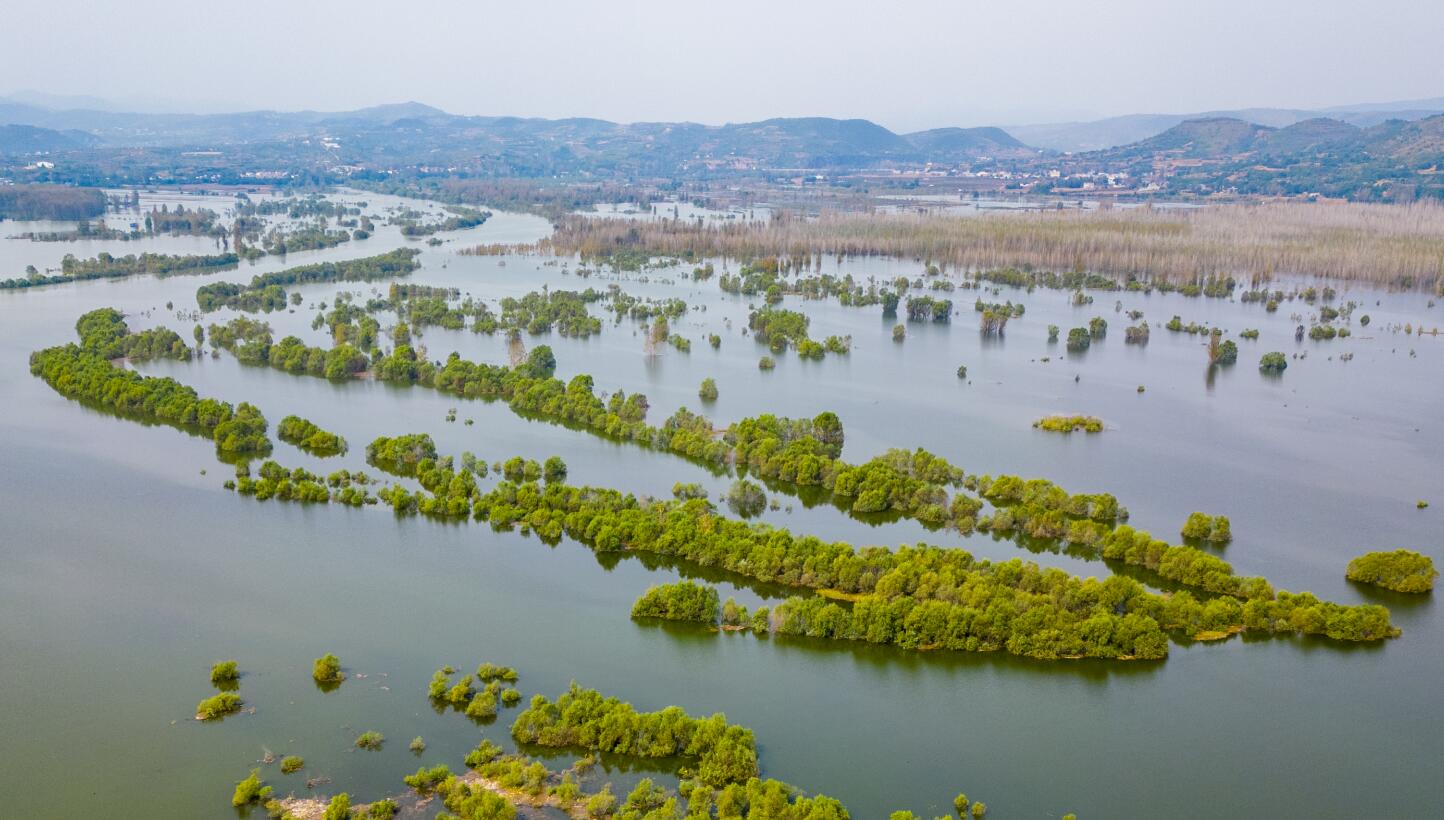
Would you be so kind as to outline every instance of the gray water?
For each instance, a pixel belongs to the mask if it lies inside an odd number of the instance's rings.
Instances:
[[[71,340],[80,313],[113,304],[138,328],[164,323],[188,338],[192,322],[166,310],[193,311],[196,286],[308,262],[376,254],[404,243],[390,226],[367,240],[206,276],[99,281],[0,294],[0,567],[0,784],[10,817],[232,817],[230,789],[267,750],[306,757],[303,773],[262,772],[280,793],[304,793],[305,777],[332,778],[315,791],[369,799],[402,791],[401,775],[442,762],[455,769],[481,735],[506,744],[512,709],[486,727],[430,709],[424,687],[437,666],[516,665],[523,693],[555,696],[573,679],[651,710],[676,703],[694,714],[720,711],[758,733],[763,773],[840,799],[861,819],[903,808],[939,815],[959,790],[988,803],[991,817],[1143,818],[1227,813],[1244,817],[1433,816],[1444,799],[1439,681],[1444,675],[1440,614],[1429,597],[1380,593],[1343,580],[1346,561],[1363,551],[1409,547],[1443,559],[1438,514],[1444,502],[1443,340],[1388,331],[1390,323],[1440,324],[1425,295],[1340,289],[1374,320],[1348,340],[1294,343],[1291,301],[1270,317],[1260,306],[1168,295],[1095,294],[1096,304],[1076,309],[1060,291],[991,295],[1028,304],[1001,341],[980,338],[970,290],[950,294],[961,309],[951,325],[913,325],[900,345],[877,309],[787,299],[812,317],[812,337],[851,333],[853,353],[812,363],[784,353],[771,373],[756,369],[764,348],[743,334],[749,301],[687,279],[687,268],[581,279],[575,261],[458,256],[455,249],[478,243],[534,241],[549,229],[543,219],[500,213],[480,229],[445,234],[410,281],[457,287],[490,302],[536,289],[620,286],[640,296],[680,296],[699,309],[672,324],[694,347],[646,357],[638,325],[626,320],[587,340],[548,336],[563,378],[590,372],[600,389],[646,392],[654,424],[683,404],[725,423],[756,413],[838,413],[847,428],[846,458],[859,462],[890,447],[926,447],[973,472],[1048,477],[1072,491],[1113,491],[1140,527],[1170,538],[1192,510],[1231,516],[1235,541],[1220,552],[1241,572],[1345,603],[1385,602],[1404,636],[1372,647],[1282,638],[1174,646],[1164,663],[1036,662],[1006,656],[932,653],[639,625],[628,618],[631,602],[647,587],[694,571],[598,555],[567,539],[555,547],[478,525],[395,518],[386,510],[262,503],[226,492],[211,441],[97,412],[61,397],[27,372],[30,351]],[[699,481],[717,497],[732,480],[675,457],[516,416],[505,406],[364,380],[342,384],[241,365],[226,355],[141,366],[228,401],[253,401],[273,423],[293,412],[347,437],[350,454],[321,461],[277,441],[275,459],[314,470],[364,467],[364,445],[376,436],[427,431],[444,453],[565,458],[572,480],[664,496],[675,481]],[[1108,565],[977,536],[929,532],[909,521],[873,525],[783,495],[764,519],[831,538],[890,545],[921,540],[1103,576]],[[209,664],[236,657],[249,713],[204,726],[189,718],[209,687]],[[1203,338],[1162,330],[1171,314],[1230,329],[1261,328],[1259,341],[1240,340],[1240,364],[1209,375]],[[421,339],[432,355],[505,362],[504,338],[427,328]],[[277,331],[326,345],[310,306],[367,285],[304,286],[305,308],[266,317]],[[1046,325],[1078,326],[1100,314],[1111,334],[1078,357],[1046,342]],[[1,241],[2,277],[67,251],[89,256],[74,245]],[[1063,436],[1033,431],[1031,421],[1050,412],[1097,414],[1109,424],[1104,434]],[[312,658],[336,652],[351,676],[336,692],[320,693],[308,677]],[[1126,347],[1114,300],[1143,311],[1155,330],[1147,348]],[[843,264],[855,277],[917,275],[917,263],[870,260]],[[1255,369],[1266,350],[1308,353],[1273,380]],[[611,760],[600,776],[621,790],[648,770]],[[778,593],[721,579],[721,590],[751,604]],[[381,753],[354,751],[350,741],[369,728],[389,739]],[[198,253],[182,238],[153,240],[156,251]],[[722,395],[704,407],[695,392],[710,375]],[[363,194],[374,214],[400,200]],[[429,743],[419,761],[405,746],[419,734]]]

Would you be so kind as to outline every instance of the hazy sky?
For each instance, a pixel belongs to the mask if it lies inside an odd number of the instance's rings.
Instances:
[[[688,120],[711,123],[800,115],[866,117],[898,130],[940,126],[1041,122],[1139,112],[1182,112],[1258,106],[1309,107],[1444,96],[1444,4],[1436,0],[998,0],[872,0],[688,2],[684,0],[528,0],[524,2],[405,0],[247,0],[218,4],[107,0],[5,0],[0,19],[0,93],[23,90],[95,96],[172,110],[343,109],[416,99],[457,113],[600,117],[615,120]]]

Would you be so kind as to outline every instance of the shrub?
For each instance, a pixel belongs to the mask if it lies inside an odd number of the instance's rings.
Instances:
[[[699,390],[699,397],[705,401],[715,401],[718,396],[718,390],[714,379],[709,377],[704,379],[701,383]]]
[[[518,672],[514,668],[486,662],[481,664],[477,670],[476,675],[479,680],[485,682],[495,681],[516,682],[519,677]]]
[[[772,357],[763,355],[759,360],[759,364],[758,365],[760,370],[769,371],[775,368],[776,364],[774,359]]]
[[[409,750],[416,754],[420,754],[424,752],[426,748],[426,744],[421,736],[417,736],[409,745]]]
[[[410,434],[394,437],[378,437],[367,448],[366,456],[368,463],[393,474],[408,476],[415,474],[417,464],[424,459],[436,460],[437,456],[436,446],[428,434]]]
[[[202,720],[213,720],[238,711],[243,704],[243,699],[231,692],[222,692],[199,702],[196,711],[196,718]]]
[[[211,683],[217,686],[233,683],[239,680],[238,662],[232,659],[214,664],[210,676]]]
[[[493,718],[497,713],[497,697],[490,691],[483,691],[473,695],[465,710],[466,717],[478,720]]]
[[[375,751],[380,750],[384,741],[384,737],[381,733],[374,731],[366,731],[356,738],[354,745],[358,748]]]
[[[1390,552],[1375,551],[1367,553],[1351,560],[1346,571],[1346,578],[1352,581],[1371,584],[1395,591],[1407,593],[1426,593],[1432,591],[1435,580],[1439,574],[1435,568],[1431,557],[1410,550],[1400,549]]]
[[[733,483],[724,499],[732,510],[743,517],[748,517],[756,515],[762,512],[766,504],[766,496],[763,487],[745,478]]]
[[[718,618],[719,596],[715,588],[686,581],[677,583],[651,586],[634,604],[630,615],[635,618],[654,618],[715,624]]]
[[[441,699],[455,706],[459,706],[469,701],[474,693],[472,686],[472,676],[466,674],[453,686],[446,690]]]
[[[603,789],[592,796],[586,801],[585,810],[590,818],[602,818],[610,816],[613,812],[617,804],[617,800],[610,790],[610,784],[606,784]]]
[[[1217,348],[1213,358],[1214,363],[1221,365],[1232,365],[1236,363],[1238,355],[1238,349],[1236,343],[1231,340],[1225,340],[1220,343]]]
[[[280,763],[280,770],[285,774],[291,774],[303,768],[304,764],[304,760],[301,756],[285,756]]]
[[[1181,531],[1181,535],[1186,539],[1204,540],[1216,543],[1226,543],[1231,541],[1231,527],[1229,519],[1224,515],[1210,516],[1201,512],[1195,512],[1190,514]]]
[[[553,748],[578,747],[605,753],[622,753],[644,758],[688,757],[696,761],[696,779],[716,789],[732,783],[744,783],[758,775],[755,740],[751,730],[729,723],[721,713],[697,719],[675,706],[655,712],[638,712],[629,704],[573,684],[555,702],[539,695],[533,698],[529,707],[518,715],[510,731],[518,743],[530,743]]]
[[[1097,433],[1103,431],[1104,423],[1096,417],[1080,415],[1069,416],[1061,415],[1051,415],[1038,420],[1033,423],[1033,427],[1052,432],[1070,433],[1076,430],[1083,430],[1089,433]]]
[[[906,335],[906,327],[902,324],[896,324],[892,330],[892,339],[896,342],[900,342],[904,340]]]
[[[366,816],[370,820],[387,820],[394,817],[399,810],[398,804],[393,800],[389,798],[384,798],[369,804]]]
[[[1079,327],[1070,329],[1067,339],[1066,348],[1070,351],[1081,351],[1086,350],[1090,347],[1092,338],[1087,328]]]
[[[557,456],[550,456],[544,463],[542,470],[543,477],[547,483],[553,483],[561,481],[566,478],[568,471],[567,466],[563,460]]]
[[[322,820],[350,820],[351,816],[349,794],[344,792],[333,796],[324,812]]]
[[[420,768],[412,775],[408,775],[403,778],[405,784],[423,794],[432,790],[439,784],[452,776],[448,766],[442,764],[429,769],[424,767]]]
[[[963,380],[967,378],[967,367],[964,365],[960,365],[957,369],[956,374],[958,379]]]
[[[1270,352],[1265,354],[1261,357],[1259,367],[1261,371],[1268,373],[1281,373],[1287,368],[1288,364],[1287,359],[1282,352]]]
[[[346,450],[346,442],[341,436],[320,428],[312,422],[294,415],[289,415],[282,419],[277,429],[278,438],[314,455],[322,457],[343,454]]]
[[[259,777],[259,769],[252,769],[248,777],[237,783],[233,794],[232,805],[236,807],[243,807],[260,801],[269,797],[272,791],[271,787],[265,786]]]
[[[437,670],[429,684],[428,691],[428,698],[435,700],[439,700],[444,699],[449,687],[448,673],[444,670]]]
[[[490,740],[484,739],[479,742],[477,747],[467,754],[464,760],[466,766],[473,769],[484,765],[496,759],[501,753],[501,748]]]
[[[685,483],[679,482],[673,485],[672,493],[678,500],[703,499],[707,498],[708,494],[706,490],[699,484],[695,483]]]
[[[313,666],[313,678],[317,683],[328,684],[340,683],[345,678],[339,659],[334,655],[329,653],[316,659]]]

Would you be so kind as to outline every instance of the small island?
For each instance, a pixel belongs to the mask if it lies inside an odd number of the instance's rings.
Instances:
[[[1050,415],[1034,422],[1032,427],[1051,432],[1070,433],[1080,429],[1091,434],[1104,431],[1104,424],[1102,420],[1092,416],[1076,415],[1071,416],[1061,415]]]
[[[214,720],[239,711],[244,702],[240,697],[230,692],[223,692],[200,701],[196,708],[195,720]]]
[[[1419,594],[1431,592],[1438,574],[1431,557],[1410,550],[1400,549],[1391,552],[1375,551],[1356,557],[1347,565],[1346,578],[1351,581],[1370,584],[1398,592]]]

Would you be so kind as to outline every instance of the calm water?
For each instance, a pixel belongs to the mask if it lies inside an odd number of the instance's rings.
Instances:
[[[595,556],[584,547],[370,510],[260,503],[228,493],[210,441],[103,415],[61,398],[26,370],[30,350],[71,340],[76,316],[101,305],[125,310],[134,328],[166,323],[188,337],[192,322],[164,309],[193,310],[196,286],[318,260],[373,255],[403,243],[384,225],[371,239],[210,276],[99,282],[0,294],[0,498],[0,782],[12,817],[231,817],[230,788],[267,750],[306,757],[304,774],[263,773],[283,794],[318,776],[364,800],[401,791],[401,775],[443,761],[454,769],[482,734],[505,744],[513,709],[487,727],[432,711],[423,693],[433,669],[492,661],[519,667],[522,693],[555,695],[574,679],[652,710],[675,703],[694,713],[721,712],[758,732],[764,774],[838,797],[861,819],[904,807],[932,817],[961,789],[1002,817],[1148,818],[1226,812],[1244,817],[1432,817],[1444,798],[1439,680],[1444,679],[1444,619],[1433,602],[1359,589],[1342,579],[1347,559],[1365,550],[1410,547],[1444,559],[1438,518],[1444,503],[1444,340],[1388,332],[1388,323],[1444,324],[1422,295],[1347,290],[1374,322],[1351,339],[1295,344],[1290,302],[1270,317],[1258,306],[1176,296],[1095,294],[1096,304],[1074,309],[1063,292],[1001,293],[1029,308],[1000,341],[979,338],[970,290],[951,294],[963,309],[951,326],[913,325],[900,345],[877,309],[788,300],[812,316],[812,335],[852,334],[853,354],[810,364],[785,353],[770,374],[755,367],[763,348],[743,334],[749,301],[686,279],[684,268],[586,280],[540,259],[456,256],[469,243],[533,241],[549,230],[544,220],[500,213],[480,229],[443,235],[411,281],[457,287],[490,301],[536,289],[620,286],[640,296],[681,296],[697,309],[672,325],[694,348],[649,359],[630,320],[583,341],[550,336],[562,377],[591,372],[600,389],[646,392],[655,423],[683,404],[698,410],[697,384],[714,376],[722,395],[703,410],[722,423],[766,411],[798,416],[833,409],[847,425],[846,457],[860,461],[893,446],[930,448],[973,472],[1051,477],[1073,491],[1114,491],[1142,528],[1173,535],[1191,510],[1230,515],[1236,540],[1221,552],[1240,572],[1344,602],[1386,602],[1405,635],[1380,647],[1275,639],[1177,647],[1163,664],[1041,663],[994,655],[945,655],[638,626],[627,615],[639,592],[688,570]],[[376,436],[428,431],[445,453],[566,458],[572,480],[662,495],[677,481],[699,481],[717,496],[731,480],[671,456],[516,417],[507,407],[373,382],[336,383],[240,365],[228,356],[144,365],[229,401],[254,401],[273,423],[293,412],[347,436],[351,455],[319,461],[277,441],[276,460],[317,470],[363,466],[365,444]],[[1106,575],[1108,566],[983,538],[931,533],[908,521],[872,526],[785,496],[767,519],[832,538],[893,545],[922,539],[1001,559],[1020,556],[1081,574]],[[204,726],[190,720],[213,661],[236,657],[244,673],[239,692],[256,711]],[[1208,376],[1203,338],[1162,330],[1171,315],[1237,330],[1260,327],[1262,339],[1240,342],[1240,365]],[[428,328],[421,340],[431,353],[505,362],[503,338]],[[369,295],[373,284],[302,288],[305,308],[267,317],[277,332],[325,345],[310,307],[344,289]],[[94,247],[0,241],[1,277]],[[1046,342],[1046,325],[1075,326],[1101,314],[1112,333],[1078,358]],[[1039,434],[1030,422],[1050,412],[1098,414],[1110,428],[1098,436]],[[312,658],[334,651],[352,676],[337,692],[321,694],[308,677]],[[1119,299],[1155,326],[1147,348],[1124,346]],[[1264,351],[1308,352],[1279,379],[1262,378],[1254,363]],[[855,277],[917,274],[916,263],[848,262]],[[353,751],[350,741],[369,728],[389,738],[381,753]],[[207,252],[186,238],[152,240],[151,251]],[[723,584],[723,592],[753,604],[777,591]],[[621,791],[645,771],[603,770]],[[429,744],[419,762],[405,747],[418,734]],[[366,194],[371,214],[400,201]]]

